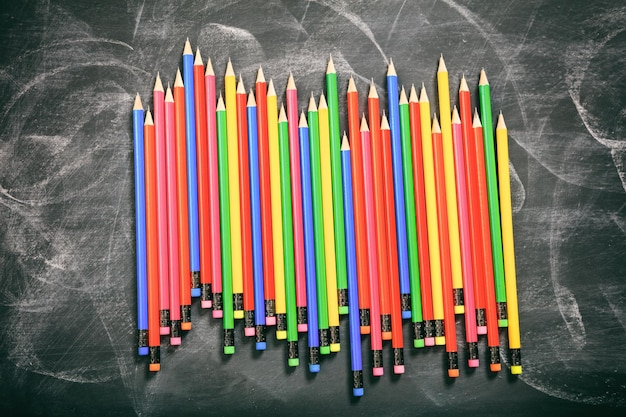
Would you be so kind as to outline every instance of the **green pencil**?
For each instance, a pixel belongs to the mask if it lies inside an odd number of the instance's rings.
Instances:
[[[495,152],[490,95],[490,86],[483,68],[480,74],[478,89],[484,144],[487,189],[491,237],[492,254],[496,297],[498,321],[498,327],[507,327],[508,323],[506,309],[506,290],[504,274],[503,255],[500,217],[498,187]]]
[[[411,136],[410,129],[410,122],[408,101],[404,87],[402,87],[399,102],[401,142],[403,164],[405,208],[407,235],[407,245],[409,265],[410,288],[411,302],[411,319],[413,324],[414,336],[414,347],[419,348],[425,345],[422,328],[423,324],[421,298],[421,294],[418,251],[416,220],[416,210],[415,203]]]
[[[231,241],[229,199],[229,192],[228,159],[226,113],[224,102],[221,93],[216,108],[217,143],[219,178],[219,195],[220,215],[222,272],[223,300],[232,300],[233,295],[232,276]],[[232,302],[223,302],[224,354],[233,354],[235,351],[234,340],[234,314]]]
[[[333,198],[334,226],[337,275],[337,283],[339,302],[339,314],[348,314],[348,300],[346,260],[344,221],[341,155],[340,151],[341,143],[338,104],[337,76],[332,57],[330,57],[327,68],[326,77],[326,85],[328,104],[331,159],[331,167]]]
[[[285,273],[286,316],[287,326],[288,356],[288,366],[299,366],[297,319],[295,280],[294,247],[291,199],[291,183],[288,122],[284,108],[282,104],[278,120],[278,125],[280,160],[281,192],[282,209],[283,245]]]

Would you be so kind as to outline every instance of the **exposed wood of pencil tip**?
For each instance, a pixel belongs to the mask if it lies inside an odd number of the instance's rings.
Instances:
[[[402,86],[399,101],[399,105],[408,104],[408,102],[404,86]]]
[[[199,47],[197,47],[194,62],[194,66],[202,66],[204,65],[203,62],[200,52]]]
[[[326,72],[327,74],[336,73],[335,66],[334,68],[334,63],[332,57],[330,54],[329,59]]]
[[[230,58],[229,58],[226,69],[225,76],[235,76],[234,70]]]
[[[369,93],[367,98],[378,99],[379,97],[377,93],[376,87],[372,78],[370,85]]]
[[[243,82],[241,74],[240,75],[237,86],[236,93],[237,94],[246,94],[245,88]]]
[[[276,96],[276,92],[274,86],[273,80],[271,78],[268,85],[267,96],[268,97]]]
[[[425,87],[424,83],[422,83],[421,91],[420,93],[419,102],[429,103],[429,100]]]
[[[219,97],[216,108],[216,111],[225,111],[225,104],[222,95],[220,91]]]
[[[438,71],[436,72],[445,72],[447,73],[448,71],[443,58],[443,54],[441,54],[439,62]]]
[[[287,85],[287,90],[296,90],[296,87],[294,79],[292,73],[290,72]]]
[[[326,96],[322,93],[320,96],[318,108],[318,110],[322,109],[326,109],[328,108],[327,103],[325,97]]]
[[[318,110],[316,105],[315,100],[313,93],[311,93],[311,96],[309,102],[308,108],[308,112],[315,112]]]
[[[486,73],[484,69],[481,69],[480,77],[479,81],[479,85],[489,85],[488,79],[487,78]]]
[[[154,123],[151,111],[148,109],[146,112],[145,121],[144,125],[154,125]]]
[[[256,106],[256,102],[254,94],[252,89],[250,89],[250,91],[248,95],[247,107],[254,107]]]
[[[419,101],[414,84],[412,84],[410,92],[409,101],[411,103],[418,103]]]
[[[308,125],[306,117],[304,111],[302,111],[300,116],[299,125],[298,127],[301,128],[308,128]]]
[[[360,128],[360,131],[365,132],[369,132],[369,127],[365,117],[365,114],[362,115],[362,116]]]
[[[431,132],[434,133],[441,133],[441,131],[440,127],[436,113],[433,113],[433,117],[432,128]]]
[[[212,64],[211,58],[209,57],[207,61],[205,73],[205,76],[215,76],[215,73]]]
[[[381,120],[381,130],[390,130],[390,128],[388,120],[385,112],[383,111],[382,117]]]
[[[473,123],[472,127],[476,128],[478,127],[482,127],[482,123],[481,123],[479,115],[477,109],[475,108]]]
[[[160,76],[159,72],[157,72],[154,89],[154,91],[163,92],[164,90],[162,82]]]
[[[348,87],[347,92],[350,93],[356,93],[357,91],[355,83],[353,77],[351,76],[348,83]]]
[[[501,110],[498,117],[498,119],[496,129],[507,129],[502,112]]]
[[[193,55],[193,53],[189,39],[187,37],[184,47],[183,55]]]
[[[392,60],[390,57],[389,62],[387,76],[397,76],[397,74]]]
[[[143,110],[143,106],[141,101],[139,93],[137,93],[135,98],[134,103],[133,110]]]
[[[285,122],[289,121],[287,119],[287,117],[285,111],[284,104],[281,104],[280,112],[279,114],[278,123]]]
[[[349,142],[345,131],[342,138],[341,149],[339,150],[344,151],[349,151],[350,149],[350,147]]]
[[[179,67],[177,70],[177,71],[174,84],[174,87],[184,87],[184,85],[181,74],[180,69]]]
[[[264,83],[266,82],[262,68],[262,66],[259,66],[259,69],[257,73],[256,83]]]
[[[459,89],[461,91],[469,91],[469,88],[466,79],[463,74],[461,81]]]
[[[461,124],[460,116],[459,115],[456,105],[453,106],[452,118],[451,123],[454,124]]]
[[[165,102],[174,102],[174,101],[171,88],[170,87],[168,83],[168,86],[166,90],[165,97]]]

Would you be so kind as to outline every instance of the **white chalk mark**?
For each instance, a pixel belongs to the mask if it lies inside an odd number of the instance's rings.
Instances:
[[[524,187],[511,161],[509,163],[511,194],[512,211],[515,213],[519,212],[522,208],[526,198],[526,192]]]
[[[145,4],[145,0],[144,0],[140,6],[139,7],[135,21],[135,26],[133,34],[133,39],[134,41],[138,28],[139,24],[141,20],[143,9]]]
[[[600,289],[603,295],[610,307],[613,314],[623,329],[626,331],[626,313],[622,307],[623,301],[618,298],[620,298],[618,293],[622,291],[622,287],[602,285],[600,285]]]
[[[308,34],[304,28],[303,23],[306,17],[310,4],[310,0],[308,0],[303,14],[302,17],[299,22],[301,29],[296,38],[296,42],[299,41],[300,37],[300,33],[305,33],[308,37]]]
[[[396,26],[402,11],[405,5],[407,0],[404,0],[397,13],[393,23],[389,31],[387,39],[387,45],[391,39],[393,32],[394,34],[395,28]]]

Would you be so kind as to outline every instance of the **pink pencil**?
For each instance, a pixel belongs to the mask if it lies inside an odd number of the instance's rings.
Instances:
[[[374,376],[383,376],[382,339],[380,312],[379,284],[378,267],[376,229],[376,222],[373,191],[374,185],[374,181],[372,171],[372,158],[370,132],[364,114],[361,121],[360,133],[364,191],[367,244],[368,270],[368,275],[370,286],[370,340],[372,353],[373,373]]]
[[[165,118],[164,89],[159,74],[157,74],[153,94],[156,152],[157,205],[157,235],[158,257],[159,283],[160,335],[167,335],[170,333],[169,320],[170,309],[169,290],[168,243],[167,194],[166,165]]]
[[[306,320],[306,281],[302,202],[300,157],[299,147],[298,118],[298,108],[297,89],[292,74],[290,74],[288,81],[286,92],[287,111],[290,151],[291,177],[293,224],[294,252],[296,287],[296,300],[298,324],[298,332],[306,332],[308,328]]]
[[[463,283],[464,302],[466,310],[465,318],[466,338],[468,346],[468,363],[469,367],[478,367],[479,365],[477,342],[477,328],[476,324],[475,305],[473,283],[473,275],[470,231],[467,195],[467,186],[465,178],[465,170],[464,153],[461,121],[456,106],[454,105],[452,117],[452,132],[454,151],[454,157],[456,177],[456,192],[458,204],[458,215],[460,226],[459,232],[461,243],[461,252]]]
[[[168,247],[169,267],[169,290],[170,312],[170,345],[181,345],[181,318],[180,301],[179,278],[180,269],[178,247],[179,238],[178,221],[178,213],[177,196],[178,192],[176,170],[176,157],[175,118],[174,101],[171,89],[168,85],[165,97],[165,125],[166,159],[167,205],[168,233],[169,243]]]
[[[223,318],[222,281],[221,248],[219,194],[217,150],[216,111],[216,93],[215,76],[210,58],[209,58],[206,66],[205,77],[207,131],[208,143],[207,149],[208,159],[209,212],[210,232],[210,240],[212,263],[212,268],[211,272],[212,276],[213,306],[212,316],[215,318]]]

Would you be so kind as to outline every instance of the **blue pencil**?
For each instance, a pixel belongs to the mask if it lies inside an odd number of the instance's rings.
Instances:
[[[298,128],[299,136],[302,194],[305,249],[306,283],[307,305],[308,338],[309,352],[309,371],[315,373],[320,371],[319,356],[319,332],[317,302],[315,244],[313,217],[311,173],[309,127],[304,112],[301,115]]]
[[[261,212],[258,137],[257,110],[254,94],[251,89],[248,97],[247,108],[248,130],[248,149],[250,181],[251,204],[252,241],[253,259],[254,301],[254,311],[256,346],[257,350],[266,350],[265,329],[265,311],[264,288]]]
[[[394,188],[394,194],[397,240],[400,283],[402,314],[402,318],[406,319],[411,318],[410,303],[410,282],[409,278],[406,225],[404,191],[404,184],[401,139],[399,112],[399,101],[398,78],[392,61],[390,60],[387,76],[387,85],[389,112]]]
[[[149,351],[147,337],[148,319],[147,275],[146,252],[146,223],[144,157],[144,110],[138,93],[134,101],[133,113],[134,168],[135,178],[135,203],[136,225],[136,264],[138,323],[138,354],[142,356],[148,355]]]
[[[363,387],[363,374],[361,342],[357,279],[356,254],[354,223],[354,206],[353,208],[351,153],[347,138],[344,132],[341,148],[341,157],[343,192],[343,204],[345,217],[344,222],[347,266],[349,311],[350,342],[351,356],[351,366],[353,374],[353,396],[362,396],[364,392]]]
[[[186,144],[187,168],[188,202],[189,224],[190,252],[190,262],[192,277],[192,286],[191,293],[192,297],[200,297],[201,293],[200,284],[199,232],[198,213],[198,185],[196,151],[196,129],[195,110],[194,87],[194,59],[192,50],[188,38],[185,44],[183,55],[183,77],[185,97]]]

